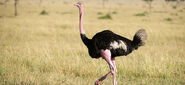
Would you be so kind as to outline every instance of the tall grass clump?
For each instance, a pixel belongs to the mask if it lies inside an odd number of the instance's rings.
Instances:
[[[172,21],[172,18],[165,18],[165,21]]]
[[[98,17],[98,19],[112,19],[112,17],[108,12],[106,15]]]
[[[145,16],[149,13],[147,12],[141,12],[143,13],[138,13],[133,16]]]
[[[48,15],[48,12],[44,10],[43,9],[40,13],[40,15]]]
[[[173,9],[176,9],[178,7],[176,6],[172,6]]]

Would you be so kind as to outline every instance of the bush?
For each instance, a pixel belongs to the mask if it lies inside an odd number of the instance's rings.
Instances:
[[[172,19],[170,18],[165,18],[166,21],[172,21]]]
[[[173,10],[174,9],[178,8],[176,6],[172,6]]]
[[[145,16],[149,13],[147,12],[142,12],[144,13],[138,13],[134,15],[136,16]]]
[[[48,11],[47,13],[44,9],[40,14],[41,15],[48,15]]]
[[[103,16],[98,17],[98,19],[112,19],[111,15],[109,13]]]

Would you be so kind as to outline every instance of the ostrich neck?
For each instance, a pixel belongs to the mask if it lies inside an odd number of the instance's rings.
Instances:
[[[79,9],[80,17],[79,26],[80,30],[80,34],[85,34],[85,32],[83,28],[83,18],[84,12],[83,11],[83,7],[82,7],[80,8]]]

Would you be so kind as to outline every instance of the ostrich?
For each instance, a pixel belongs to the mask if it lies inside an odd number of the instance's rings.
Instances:
[[[139,49],[137,48],[144,45],[147,38],[147,37],[146,33],[144,29],[139,29],[135,34],[133,38],[133,40],[130,40],[117,34],[116,34],[109,30],[105,30],[94,35],[92,39],[87,38],[85,34],[85,32],[83,28],[83,16],[84,14],[83,7],[82,3],[76,3],[78,4],[74,4],[79,8],[79,13],[80,17],[79,24],[80,35],[83,42],[86,46],[87,46],[89,55],[93,58],[98,58],[102,57],[108,64],[110,69],[110,72],[109,72],[105,75],[96,81],[95,84],[96,85],[100,84],[103,80],[112,75],[113,77],[113,85],[117,85],[116,78],[116,73],[117,71],[115,63],[115,57],[118,56],[125,56],[129,54],[134,50]]]

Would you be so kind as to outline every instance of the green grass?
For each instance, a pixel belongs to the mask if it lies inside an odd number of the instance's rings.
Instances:
[[[134,15],[136,16],[145,16],[149,13],[145,12],[142,12],[144,13],[138,13]]]
[[[172,18],[165,18],[166,21],[172,21]]]
[[[40,15],[48,15],[48,11],[47,13],[46,10],[42,10],[40,13]]]
[[[98,19],[112,19],[112,17],[108,12],[107,14],[102,16],[98,17]]]
[[[172,6],[173,9],[176,9],[178,7],[176,6]]]
[[[13,1],[5,6],[0,6],[0,27],[0,85],[93,85],[97,79],[109,72],[109,68],[106,62],[102,59],[93,59],[89,57],[87,49],[81,41],[78,26],[79,16],[77,8],[70,4],[65,5],[60,3],[51,4],[46,2],[42,4],[44,7],[39,8],[37,4],[29,2],[20,1],[18,15],[17,17],[13,17]],[[171,16],[170,13],[176,13],[176,10],[168,9],[169,12],[165,13],[151,13],[149,17],[135,17],[133,13],[140,13],[144,11],[143,6],[144,4],[140,4],[132,6],[126,3],[118,9],[117,6],[112,3],[111,7],[118,13],[114,15],[113,20],[101,20],[96,18],[102,15],[97,15],[97,12],[108,13],[109,8],[102,9],[100,5],[91,5],[90,3],[84,5],[85,14],[84,15],[84,28],[88,37],[91,38],[96,33],[107,29],[126,37],[132,40],[136,31],[141,28],[145,28],[148,35],[148,39],[146,45],[133,52],[127,56],[116,57],[117,75],[117,79],[118,85],[184,85],[185,83],[185,36],[185,24],[184,26],[185,18],[184,11],[176,16]],[[104,81],[101,85],[112,85],[112,76]],[[38,14],[45,8],[50,15],[44,16]],[[164,9],[159,5],[155,5],[154,10],[163,11]],[[168,24],[164,19],[169,17],[174,20]],[[61,8],[63,12],[69,12],[72,14],[61,14]]]

